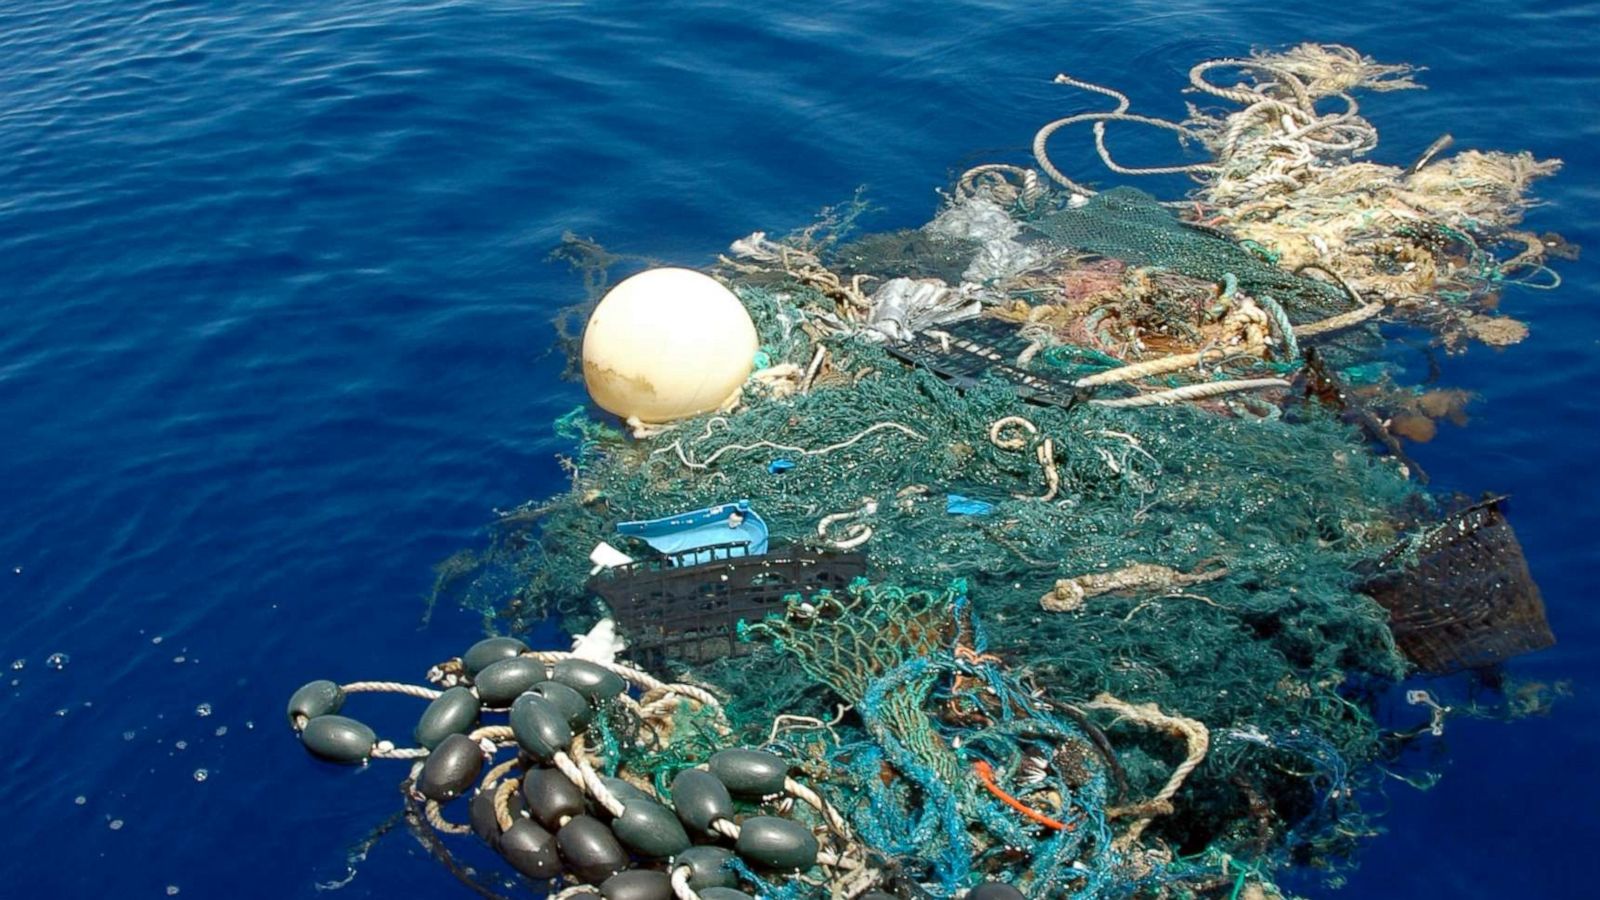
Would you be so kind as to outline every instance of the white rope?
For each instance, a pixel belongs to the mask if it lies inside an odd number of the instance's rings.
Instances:
[[[573,784],[586,792],[613,817],[620,817],[624,811],[624,804],[604,785],[595,769],[583,760],[576,761],[564,751],[557,751],[552,760],[554,764]]]
[[[510,726],[502,725],[489,725],[480,727],[468,733],[468,737],[480,743],[485,740],[491,741],[497,744],[503,744],[514,741],[514,732]]]
[[[434,829],[443,833],[455,835],[463,835],[471,833],[471,828],[467,825],[450,822],[444,818],[440,805],[437,801],[429,799],[424,806],[424,813],[427,820]]]
[[[1028,439],[1020,434],[1007,436],[1004,432],[1008,429],[1017,429],[1029,436],[1039,435],[1039,428],[1028,419],[1018,416],[1006,416],[992,422],[988,433],[991,443],[999,448],[1009,450],[1021,450],[1027,446]],[[1059,492],[1061,484],[1060,474],[1054,460],[1055,446],[1052,438],[1046,436],[1035,448],[1035,457],[1045,475],[1048,490],[1039,497],[1023,494],[1012,494],[1018,499],[1036,499],[1046,503],[1053,500]]]
[[[1193,353],[1171,355],[1107,370],[1077,379],[1073,383],[1074,387],[1082,388],[1093,387],[1139,379],[1155,375],[1165,374],[1195,367],[1210,360],[1226,358],[1231,352],[1220,347]]]
[[[397,748],[389,741],[379,741],[374,746],[370,754],[374,758],[400,760],[414,760],[423,759],[430,755],[430,751],[426,748]]]
[[[684,466],[697,470],[707,469],[723,454],[732,451],[746,451],[758,449],[770,449],[793,453],[804,456],[819,456],[852,446],[870,435],[884,429],[894,429],[916,440],[925,441],[926,437],[909,427],[893,421],[883,421],[875,424],[846,440],[820,448],[810,449],[763,440],[749,444],[732,444],[723,446],[702,461],[692,460],[685,451],[681,440],[675,440],[671,445],[652,451],[652,455],[673,452]]]
[[[1185,401],[1203,399],[1240,391],[1273,388],[1289,388],[1289,382],[1282,379],[1268,378],[1210,382],[1191,385],[1164,391],[1117,399],[1094,399],[1091,404],[1107,408],[1141,408],[1153,406],[1163,406]]]
[[[853,836],[847,821],[829,804],[818,794],[807,786],[786,776],[784,784],[786,792],[810,806],[821,814],[829,826],[846,841],[853,841]]]
[[[878,507],[876,500],[868,497],[857,510],[835,513],[823,517],[818,523],[816,529],[818,536],[836,548],[842,550],[849,550],[866,543],[874,534],[871,526],[861,522],[852,522],[845,530],[846,537],[833,538],[828,535],[833,525],[855,519],[876,514]]]
[[[397,682],[375,681],[362,681],[341,685],[341,690],[347,693],[378,692],[396,693],[428,700],[437,699],[444,692],[425,687]]]
[[[681,683],[666,683],[644,671],[624,663],[599,661],[562,651],[530,651],[522,654],[549,665],[568,659],[581,659],[612,672],[643,691],[640,701],[628,703],[629,708],[648,716],[655,716],[659,711],[670,712],[670,708],[656,707],[663,697],[671,695],[698,703],[713,710],[717,717],[716,727],[724,733],[727,727],[726,718],[719,699],[709,691],[696,685]]]
[[[808,393],[817,377],[828,354],[827,348],[819,344],[801,380],[799,388],[801,393]]]
[[[671,885],[675,896],[681,900],[701,900],[700,895],[693,890],[689,883],[689,878],[692,871],[688,866],[678,866],[671,871],[670,876]]]
[[[989,430],[989,438],[994,445],[1002,449],[1019,450],[1026,448],[1027,441],[1025,437],[1019,436],[1002,436],[1002,431],[1008,428],[1019,428],[1029,436],[1038,434],[1038,427],[1029,420],[1019,416],[1005,416],[991,423]]]

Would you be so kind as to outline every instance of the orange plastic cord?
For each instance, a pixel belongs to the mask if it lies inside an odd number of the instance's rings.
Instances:
[[[974,649],[958,644],[954,650],[954,655],[959,659],[971,663],[1001,663],[1000,657],[990,654],[979,654]]]
[[[1047,816],[1028,806],[1006,792],[995,783],[993,769],[985,760],[976,760],[973,764],[973,770],[980,782],[993,794],[1005,804],[1034,822],[1056,830],[1069,831],[1074,829],[1075,825],[1061,822]]]

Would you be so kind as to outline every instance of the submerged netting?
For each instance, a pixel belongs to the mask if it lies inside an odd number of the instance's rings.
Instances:
[[[745,635],[769,639],[780,651],[793,655],[808,676],[831,688],[857,709],[867,738],[829,748],[830,760],[848,770],[860,793],[847,802],[863,838],[892,860],[928,860],[928,870],[914,874],[956,890],[1019,845],[1038,848],[1016,880],[1035,893],[1098,893],[1123,861],[1106,823],[1109,780],[1084,731],[1042,703],[986,653],[982,635],[970,621],[964,584],[959,582],[944,594],[856,585],[842,595],[818,595],[790,607],[785,614],[744,628]],[[1030,764],[1038,774],[1020,798],[999,789],[996,778],[1011,782]],[[1073,760],[1057,774],[1040,761],[1058,753]],[[897,777],[881,778],[887,766]],[[973,822],[987,834],[974,835]]]
[[[459,727],[499,766],[448,783],[478,790],[478,832],[530,879],[565,878],[564,897],[629,874],[684,899],[730,889],[777,897],[1261,896],[1286,866],[1339,867],[1369,827],[1360,802],[1379,765],[1449,712],[1423,692],[1434,719],[1410,732],[1381,726],[1382,697],[1410,672],[1487,665],[1550,642],[1541,604],[1504,516],[1476,511],[1474,540],[1443,540],[1461,522],[1425,491],[1401,444],[1460,414],[1461,394],[1400,384],[1383,367],[1385,321],[1426,326],[1444,347],[1515,337],[1515,322],[1489,312],[1496,294],[1565,246],[1514,230],[1529,180],[1555,166],[1505,154],[1428,155],[1406,169],[1356,161],[1377,143],[1349,92],[1410,86],[1408,68],[1380,65],[1343,48],[1312,46],[1195,67],[1193,85],[1240,108],[1172,124],[1132,114],[1122,94],[1069,78],[1058,81],[1117,100],[1115,111],[1074,115],[1045,127],[1035,142],[1039,171],[1001,164],[969,171],[924,229],[846,238],[850,208],[783,240],[758,233],[736,243],[715,270],[751,315],[760,343],[754,374],[722,410],[661,427],[596,418],[580,408],[556,424],[573,446],[570,491],[506,514],[489,549],[442,569],[440,586],[485,610],[495,631],[524,632],[552,615],[587,638],[579,653],[624,679],[597,693],[593,672],[543,668],[564,655],[514,649],[495,671],[478,648],[435,669],[436,682],[475,698]],[[1064,125],[1092,124],[1098,154],[1118,174],[1103,128],[1110,121],[1169,128],[1206,145],[1211,161],[1159,170],[1192,173],[1201,187],[1179,204],[1123,187],[1095,194],[1051,164],[1044,145]],[[729,539],[665,553],[617,528],[728,508],[731,527],[758,513],[767,553]],[[367,734],[315,723],[333,713],[305,703],[297,725],[324,755],[361,756]],[[736,795],[717,826],[676,779],[704,767]],[[646,835],[601,775],[633,784],[669,841]],[[753,747],[781,777],[750,793],[743,755]],[[550,778],[578,792],[563,818],[542,807]],[[715,880],[682,855],[690,844],[724,851]],[[612,616],[620,630],[651,674],[615,662]],[[604,866],[589,858],[597,827],[623,838]],[[555,725],[556,696],[546,677],[586,695]],[[1250,76],[1234,88],[1209,80],[1224,67]],[[442,783],[418,762],[407,789]],[[572,257],[607,262],[593,244],[573,244]],[[821,849],[768,820],[790,817]],[[509,729],[480,716],[510,706]],[[1448,612],[1460,597],[1474,598],[1471,616]],[[444,822],[438,795],[425,820]]]

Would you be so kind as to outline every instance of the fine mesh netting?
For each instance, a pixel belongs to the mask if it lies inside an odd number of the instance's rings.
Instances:
[[[1214,231],[1184,223],[1147,194],[1134,188],[1120,187],[1097,194],[1078,207],[1056,211],[1030,222],[1028,226],[1065,248],[1125,261],[1137,266],[1158,266],[1186,276],[1219,283],[1231,275],[1247,294],[1274,296],[1299,322],[1320,319],[1353,308],[1351,298],[1336,285],[1314,279],[1298,277]]]

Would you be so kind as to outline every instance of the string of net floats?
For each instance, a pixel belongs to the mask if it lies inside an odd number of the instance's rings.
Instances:
[[[859,708],[870,738],[844,743],[824,739],[836,724],[793,714],[775,718],[759,747],[743,746],[715,694],[697,685],[662,681],[635,667],[575,653],[530,650],[516,639],[490,637],[429,671],[435,687],[397,682],[308,682],[289,699],[288,718],[312,754],[334,763],[410,762],[401,788],[424,840],[470,886],[489,895],[440,839],[476,833],[520,874],[560,897],[677,897],[682,899],[884,897],[886,890],[929,883],[996,899],[1049,894],[1102,896],[1112,879],[1129,888],[1216,875],[1211,866],[1149,854],[1136,842],[1205,755],[1210,735],[1202,724],[1102,695],[1082,708],[1051,703],[1017,680],[985,647],[959,582],[936,594],[860,583],[839,594],[823,593],[797,602],[787,615],[750,626]],[[1127,781],[1104,732],[1091,722],[1091,710],[1103,710],[1183,739],[1187,754],[1153,798],[1127,803]],[[351,694],[390,693],[429,701],[413,733],[417,747],[398,747],[344,712]],[[881,777],[888,765],[907,776],[905,782]],[[928,716],[930,703],[949,708],[948,716]]]
[[[666,427],[598,420],[580,408],[558,422],[571,490],[505,513],[489,547],[441,566],[439,590],[484,610],[491,631],[521,633],[555,615],[577,634],[613,612],[597,603],[588,548],[618,540],[616,525],[742,499],[762,515],[774,544],[862,554],[869,576],[844,590],[796,592],[766,616],[745,620],[727,659],[665,659],[661,682],[688,685],[715,700],[717,727],[696,725],[711,704],[682,697],[665,734],[637,712],[652,689],[638,684],[594,706],[601,733],[655,737],[581,743],[591,767],[671,798],[671,779],[729,749],[760,748],[837,813],[851,837],[832,848],[861,862],[778,877],[733,855],[737,887],[766,896],[984,897],[1007,886],[1028,896],[1276,896],[1275,875],[1292,866],[1338,870],[1371,827],[1361,799],[1384,761],[1441,725],[1448,708],[1429,700],[1398,725],[1380,726],[1381,698],[1416,667],[1397,646],[1388,611],[1363,590],[1366,569],[1443,511],[1400,443],[1459,413],[1463,394],[1396,383],[1379,367],[1392,322],[1427,328],[1445,348],[1520,340],[1520,325],[1494,310],[1502,290],[1555,283],[1546,262],[1571,250],[1557,238],[1517,231],[1530,183],[1558,166],[1523,154],[1430,151],[1407,167],[1362,161],[1378,144],[1356,93],[1415,88],[1410,67],[1379,64],[1345,47],[1308,45],[1195,66],[1190,86],[1227,110],[1194,109],[1183,123],[1138,115],[1116,90],[1062,76],[1062,86],[1114,105],[1050,122],[1035,138],[1035,167],[988,165],[964,173],[934,220],[918,230],[854,236],[854,206],[783,239],[757,233],[735,243],[714,270],[746,306],[761,341],[758,369],[729,408]],[[1125,186],[1096,193],[1051,162],[1050,143],[1073,126],[1087,126],[1096,153],[1115,175],[1190,174],[1199,186],[1186,198],[1161,201]],[[1111,153],[1107,124],[1164,128],[1206,149],[1207,160],[1153,170],[1122,167]],[[603,250],[578,241],[567,247],[596,296],[607,285]],[[988,368],[970,379],[914,362],[967,348]],[[842,839],[839,824],[789,804],[822,844]],[[627,850],[628,862],[673,880],[677,865]],[[778,811],[778,796],[735,810],[734,819]],[[590,796],[585,814],[611,826],[616,812]],[[509,770],[478,795],[501,796]]]

